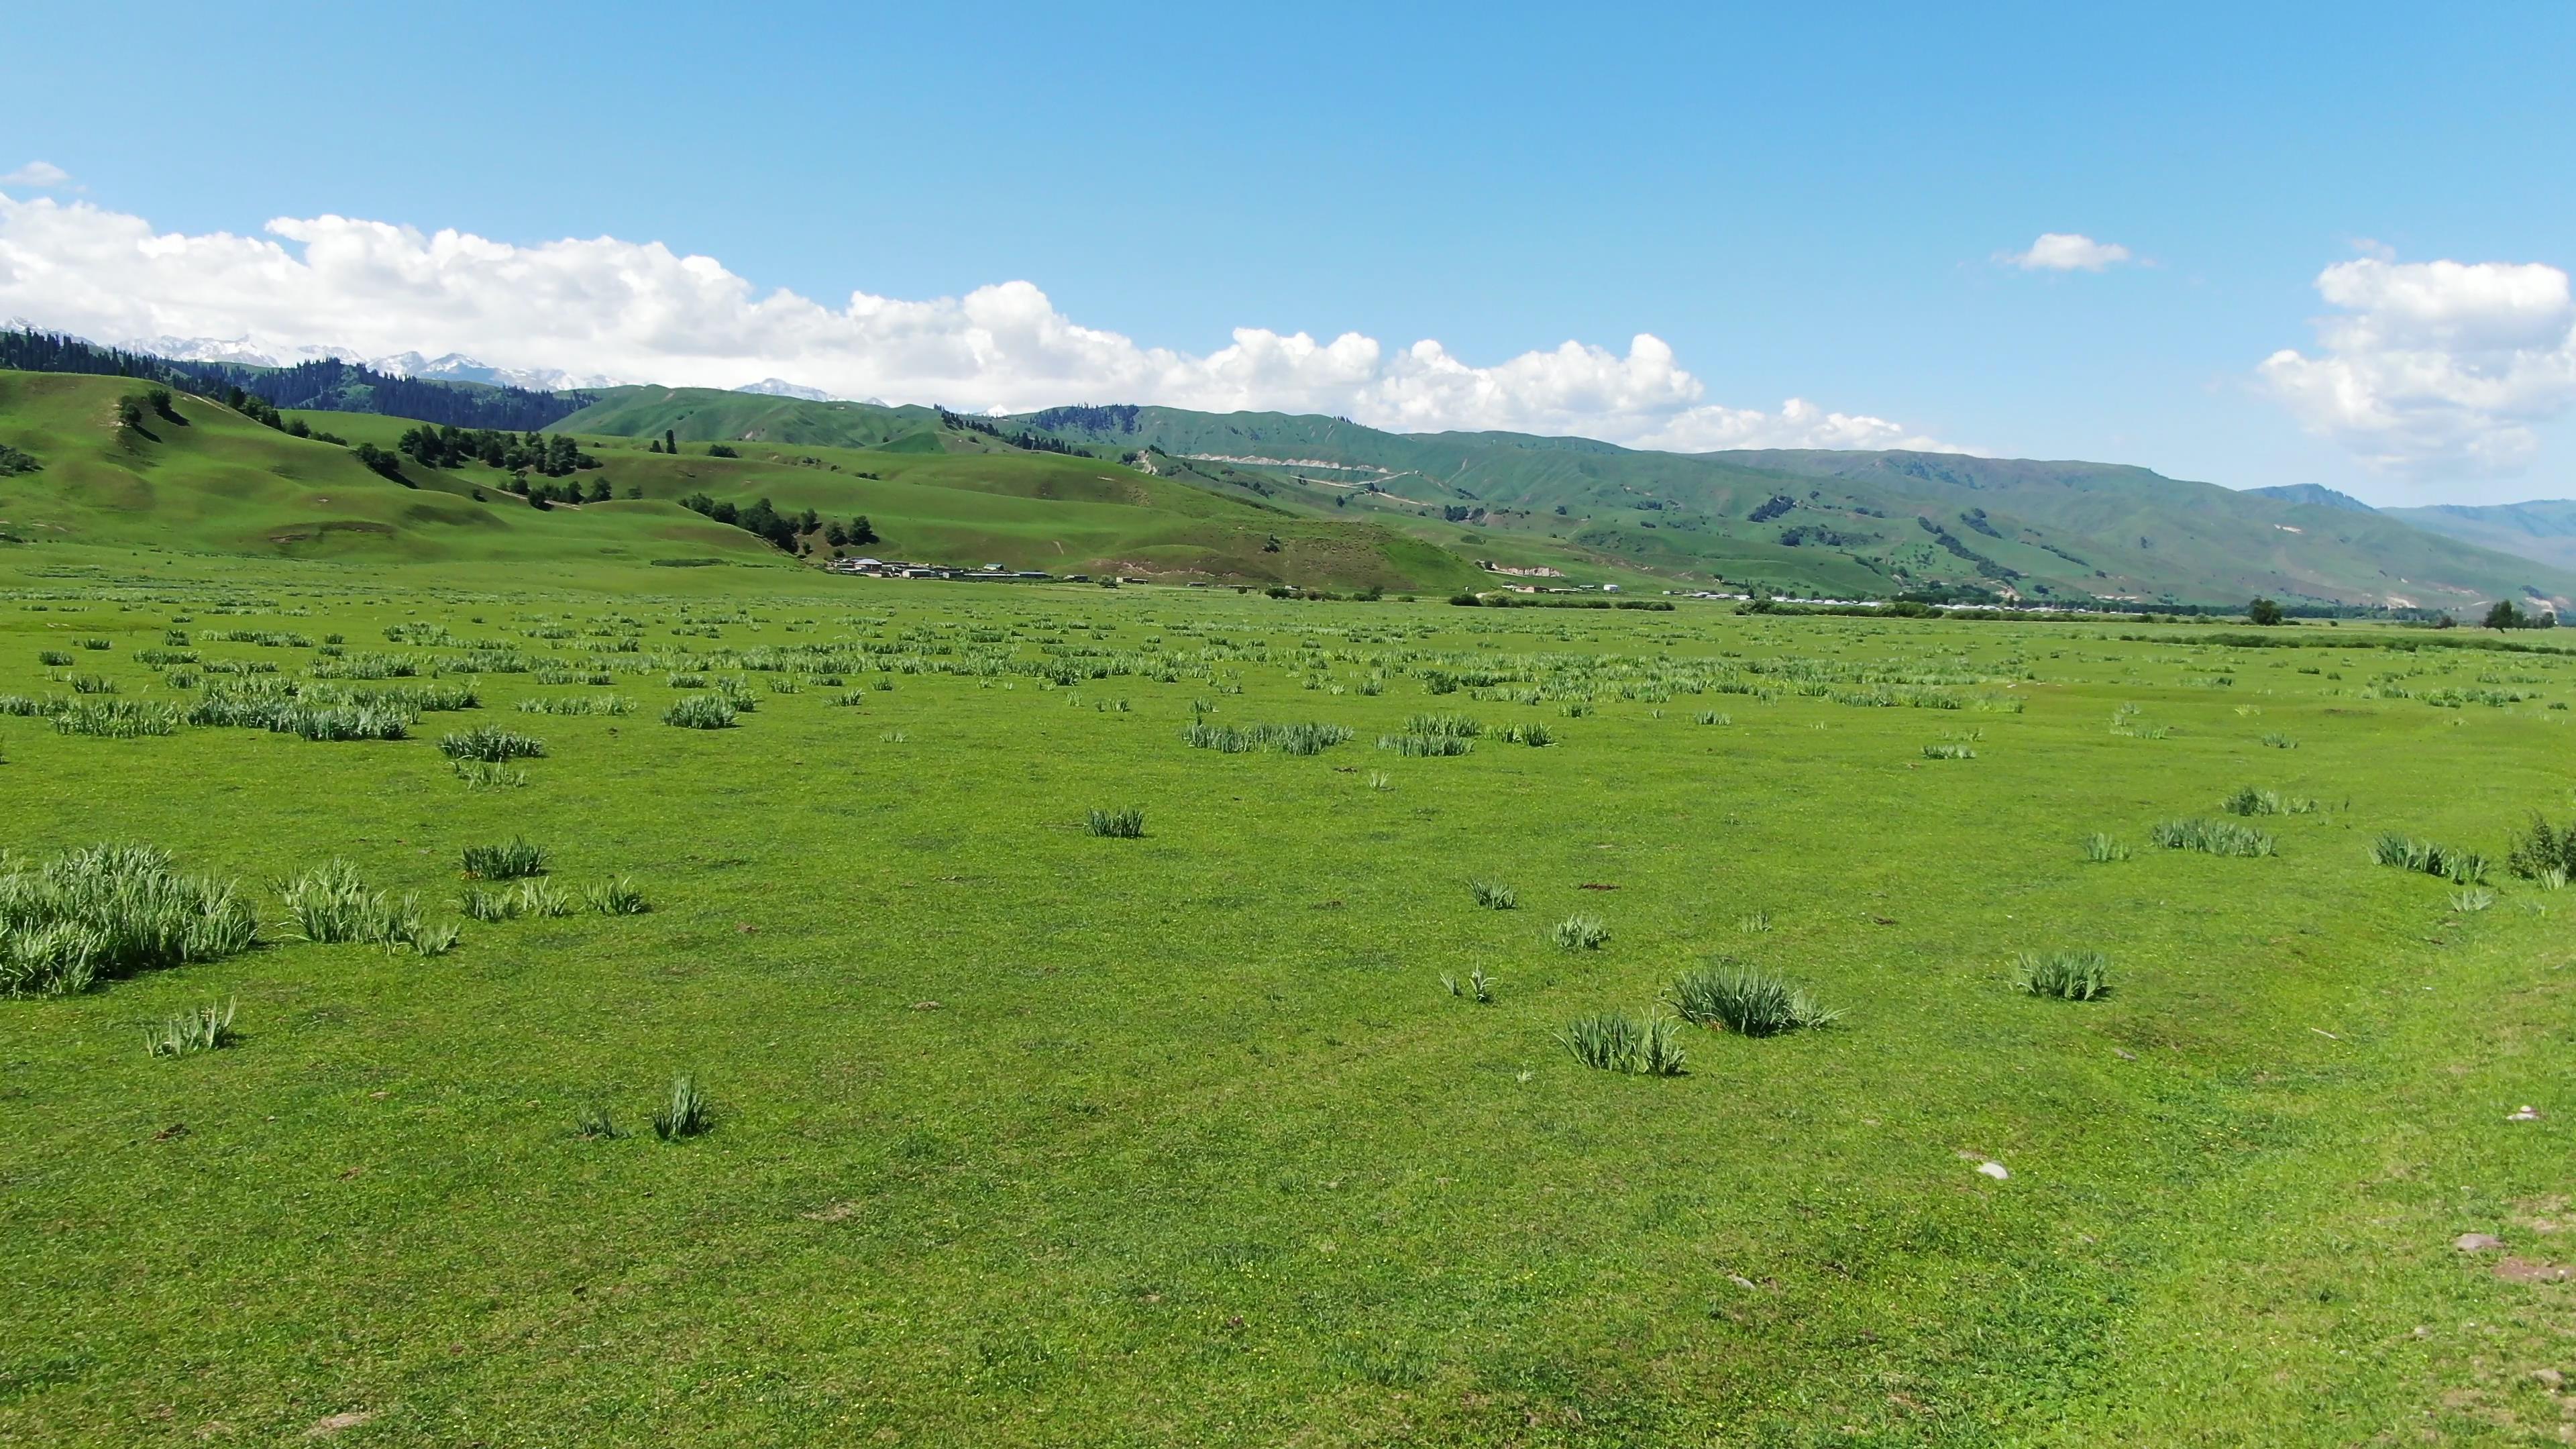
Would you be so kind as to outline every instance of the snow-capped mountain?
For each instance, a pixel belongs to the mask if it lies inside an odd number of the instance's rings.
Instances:
[[[739,386],[732,389],[736,393],[773,396],[809,401],[852,401],[868,406],[882,407],[889,406],[879,397],[852,398],[824,390],[792,383],[772,376],[757,383]]]
[[[537,390],[555,391],[618,386],[618,380],[601,375],[574,374],[560,369],[540,368],[519,369],[494,367],[462,354],[452,353],[430,360],[414,350],[367,360],[367,366],[393,376],[431,380],[472,382]]]
[[[327,359],[360,360],[356,349],[322,346],[283,347],[254,342],[249,338],[182,338],[163,335],[126,339],[113,345],[126,351],[176,360],[268,367],[290,366],[303,362]]]
[[[618,379],[543,368],[519,369],[493,367],[457,352],[431,359],[416,351],[370,358],[353,348],[329,346],[285,346],[247,337],[230,339],[160,335],[125,339],[113,345],[125,350],[175,360],[283,368],[305,362],[332,359],[355,362],[390,376],[431,380],[471,382],[552,391],[617,386]]]
[[[791,383],[772,376],[756,383],[741,386],[731,389],[737,393],[776,396],[811,401],[836,401],[833,395],[823,390]]]

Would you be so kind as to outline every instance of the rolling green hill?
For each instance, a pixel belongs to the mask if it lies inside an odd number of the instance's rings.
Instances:
[[[2250,593],[2458,610],[2492,598],[2533,596],[2563,607],[2576,585],[2576,576],[2428,532],[2378,512],[2259,495],[2169,478],[2138,467],[1899,452],[1772,451],[1718,454],[1727,461],[1884,490],[1919,510],[1940,509],[1953,528],[1974,529],[1980,515],[1995,530],[1978,547],[2012,563],[2024,562],[2031,548],[2076,555],[2126,594],[2162,589],[2187,597],[2224,598]]]
[[[2576,500],[2540,500],[2492,506],[2442,505],[2383,509],[2379,512],[2425,531],[2439,534],[2470,545],[2530,559],[2557,569],[2576,570]]]
[[[196,552],[401,562],[719,559],[744,566],[793,567],[792,559],[758,539],[678,505],[695,493],[745,506],[764,497],[785,513],[809,509],[831,521],[866,515],[881,538],[860,552],[949,564],[995,564],[1060,573],[1129,573],[1235,582],[1449,590],[1484,577],[1468,560],[1380,523],[1330,519],[1155,476],[1098,459],[1009,449],[907,452],[741,446],[742,458],[648,453],[636,439],[596,437],[585,442],[602,465],[566,481],[609,484],[612,500],[539,509],[509,493],[510,475],[478,464],[446,470],[403,459],[398,480],[361,466],[351,448],[291,437],[205,399],[178,395],[171,417],[122,425],[117,410],[133,381],[85,375],[0,372],[0,444],[35,462],[34,470],[0,478],[0,532],[20,542],[72,541]],[[339,412],[296,415],[353,443],[392,448],[412,422]]]
[[[2576,595],[2576,517],[2475,509],[2374,511],[2167,478],[2139,467],[1914,453],[1777,451],[1684,455],[1509,433],[1390,434],[1329,417],[1132,407],[1061,408],[1003,419],[696,389],[615,388],[560,424],[600,457],[614,500],[539,511],[508,494],[509,477],[479,464],[435,470],[405,459],[399,480],[377,477],[342,448],[286,437],[210,402],[186,401],[183,423],[126,430],[113,417],[130,379],[0,373],[0,442],[46,460],[40,472],[0,482],[11,533],[227,552],[424,559],[696,556],[785,565],[787,556],[675,505],[690,495],[872,523],[881,540],[863,551],[930,562],[1239,582],[1441,590],[1499,582],[1488,570],[1638,586],[1729,586],[1868,597],[1966,588],[2037,600],[2228,604],[2261,593],[2292,600],[2464,611],[2509,596],[2564,610]],[[390,449],[413,424],[398,417],[306,413],[313,426]],[[650,446],[667,435],[684,441],[680,456]]]

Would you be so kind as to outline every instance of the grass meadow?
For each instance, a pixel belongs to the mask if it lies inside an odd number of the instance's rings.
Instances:
[[[152,845],[256,910],[254,946],[0,1004],[0,1444],[747,1444],[2278,1445],[2557,1442],[2570,1331],[2570,932],[2576,897],[2506,865],[2533,812],[2568,819],[2576,657],[2447,647],[2469,634],[2303,626],[2236,648],[2196,626],[1926,622],[1285,602],[1209,591],[888,584],[737,570],[577,569],[546,577],[83,556],[65,545],[0,582],[0,840],[21,872],[94,844]]]

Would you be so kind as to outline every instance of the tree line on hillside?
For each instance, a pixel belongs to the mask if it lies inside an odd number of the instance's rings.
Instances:
[[[1112,433],[1132,434],[1138,430],[1139,407],[1135,405],[1075,405],[1050,408],[1031,415],[1027,421],[1034,428],[1050,431],[1077,431],[1096,435]]]
[[[699,492],[680,499],[681,505],[714,521],[748,531],[788,553],[801,553],[803,536],[821,531],[825,542],[832,547],[873,544],[879,537],[866,515],[857,516],[846,525],[837,520],[825,521],[810,507],[798,513],[781,513],[766,496],[746,508]]]
[[[1086,457],[1092,456],[1088,450],[1055,438],[1024,428],[1015,433],[1007,433],[997,424],[983,418],[954,413],[941,406],[937,411],[944,426],[955,429],[977,432],[1020,450]]]
[[[429,423],[470,428],[527,431],[543,429],[596,401],[592,393],[539,391],[520,388],[395,377],[357,363],[324,358],[283,369],[232,369],[240,375],[226,378],[284,408],[371,413],[415,419]]]
[[[561,477],[602,466],[598,458],[581,450],[571,435],[489,429],[464,429],[451,426],[424,426],[408,430],[398,439],[397,450],[428,467],[451,469],[476,461],[496,469],[535,472],[548,477]]]
[[[71,335],[25,328],[0,330],[0,369],[128,377],[220,401],[231,388],[258,398],[270,408],[383,414],[445,425],[522,430],[542,429],[597,400],[593,395],[400,378],[354,363],[331,358],[282,368],[168,359],[99,345]]]

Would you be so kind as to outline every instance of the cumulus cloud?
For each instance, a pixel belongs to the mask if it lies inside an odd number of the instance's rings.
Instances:
[[[1430,340],[1395,350],[1356,332],[1328,339],[1247,326],[1205,355],[1140,345],[1122,334],[1075,323],[1029,281],[1004,281],[955,297],[911,301],[856,292],[836,307],[782,289],[764,292],[714,259],[604,236],[523,246],[336,216],[272,219],[259,235],[158,233],[142,218],[85,204],[0,197],[0,312],[101,339],[212,338],[286,357],[318,343],[347,356],[461,352],[498,368],[545,368],[678,385],[729,387],[744,377],[785,376],[843,395],[1016,411],[1075,401],[1137,401],[1204,409],[1327,412],[1399,430],[1488,429],[1581,434],[1665,448],[1942,446],[1886,419],[1832,412],[1795,399],[1776,412],[1718,406],[1660,338],[1640,333],[1623,354],[1576,342],[1479,367]]]
[[[70,181],[70,174],[62,168],[41,160],[34,160],[16,170],[0,175],[0,185],[18,185],[42,188],[58,187]]]
[[[2539,263],[2404,263],[2372,255],[2329,266],[2315,279],[2318,292],[2339,313],[2318,321],[2319,348],[2315,356],[2284,348],[2261,362],[2258,375],[2307,428],[2341,442],[2373,467],[2417,479],[2502,475],[2527,466],[2539,446],[2533,428],[2576,408],[2576,307],[2565,271]]]
[[[2065,271],[2082,270],[2096,272],[2133,259],[2130,250],[2121,244],[2097,241],[2085,235],[2073,233],[2043,233],[2026,251],[1998,253],[1997,260],[2026,270]]]

